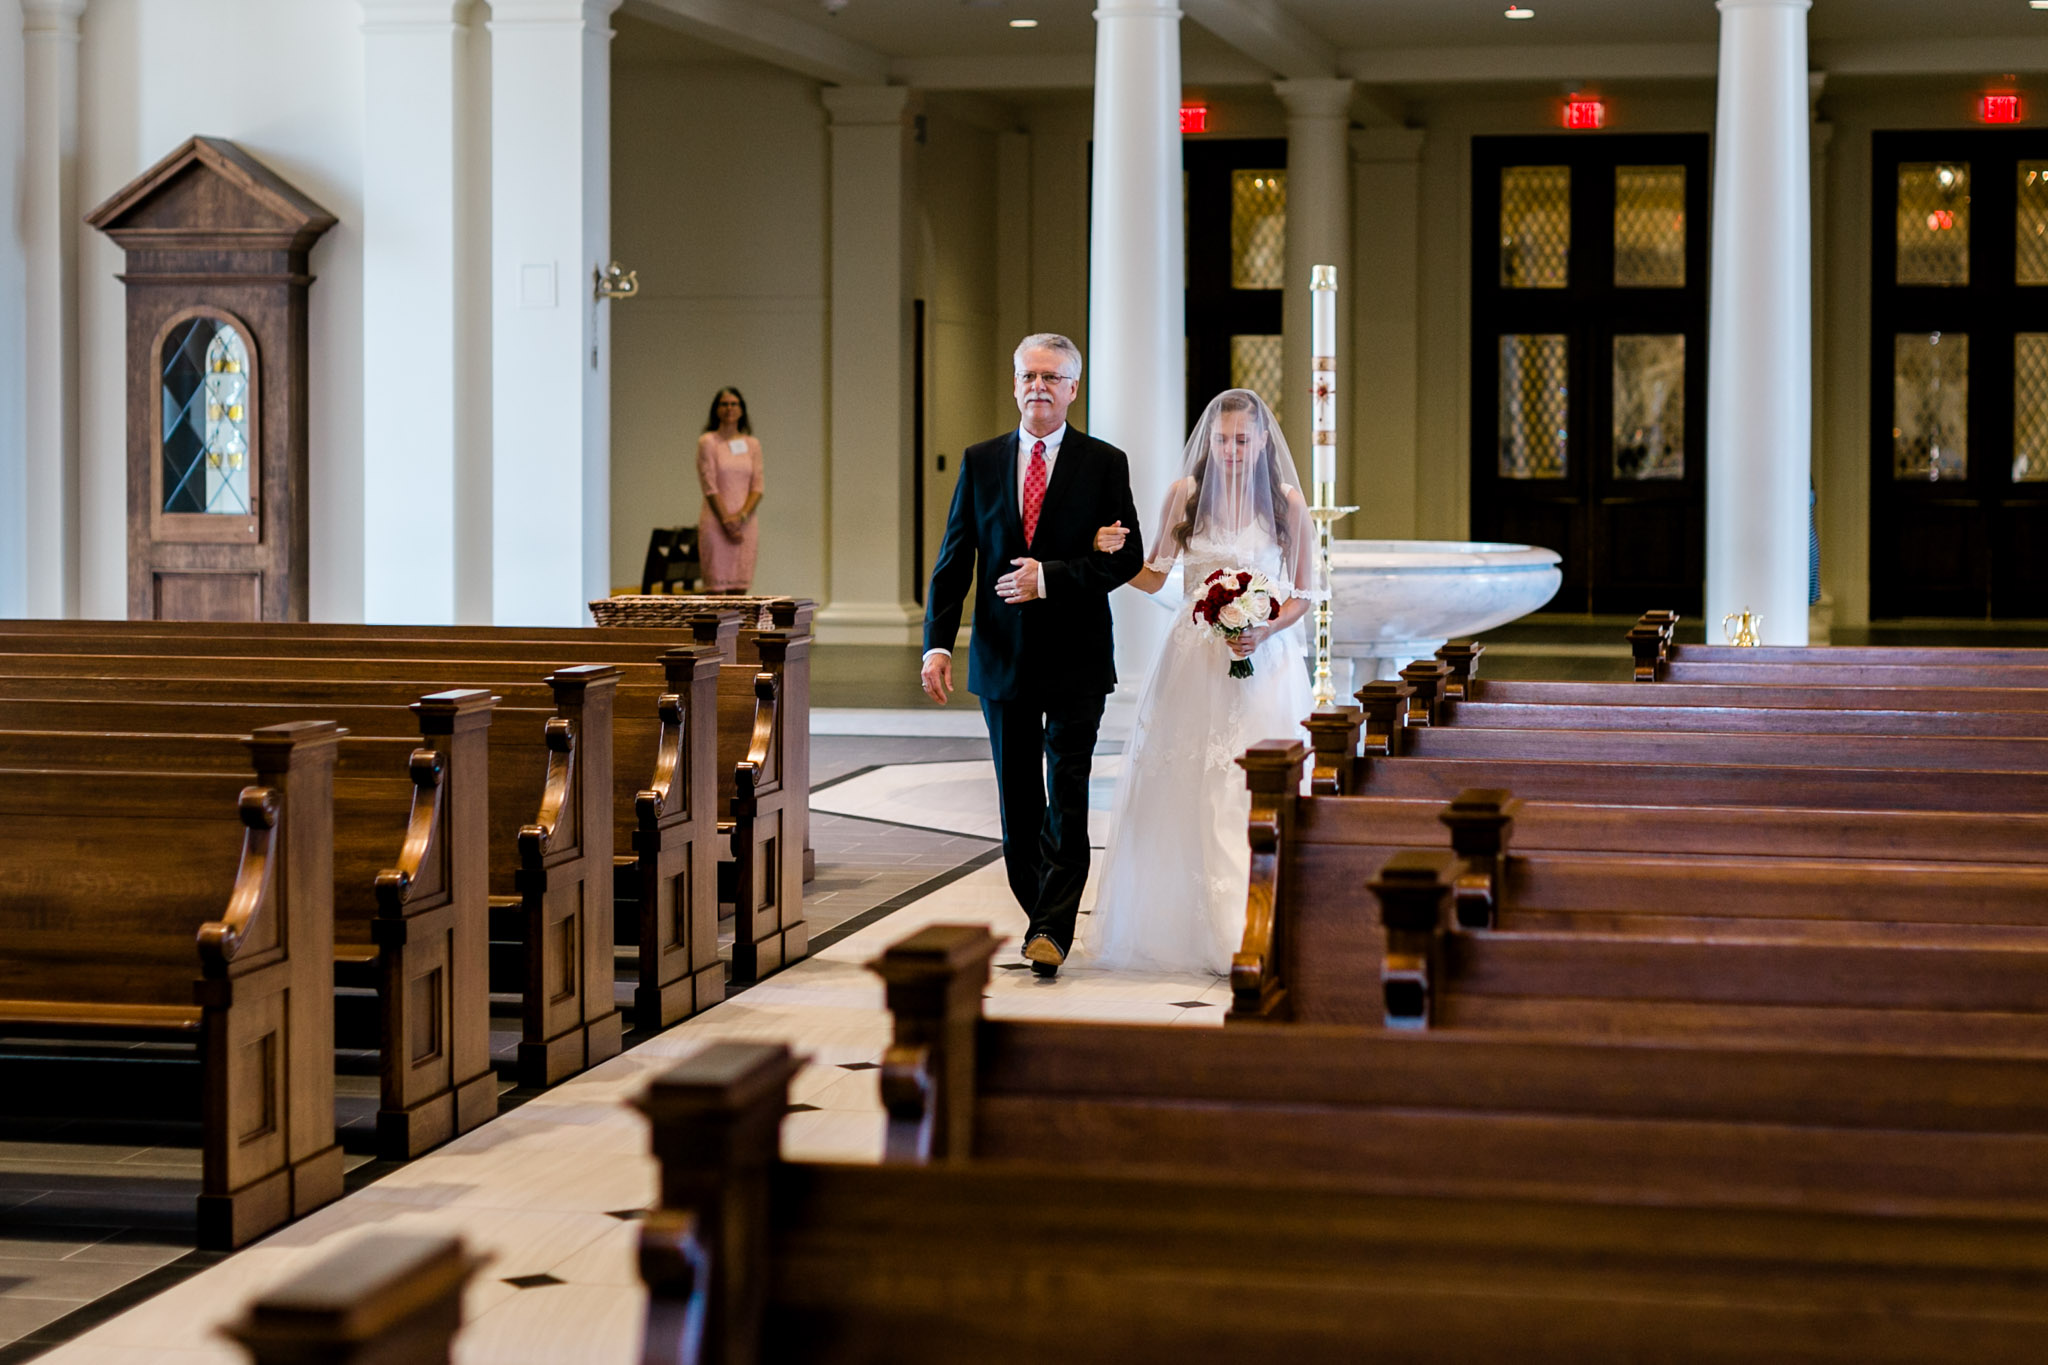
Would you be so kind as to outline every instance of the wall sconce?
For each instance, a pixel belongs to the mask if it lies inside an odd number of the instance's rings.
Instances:
[[[615,260],[607,267],[596,267],[593,272],[594,284],[594,299],[599,300],[620,300],[636,297],[639,287],[636,271],[625,270]]]

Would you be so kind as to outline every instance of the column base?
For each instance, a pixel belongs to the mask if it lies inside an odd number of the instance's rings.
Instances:
[[[901,603],[848,601],[831,603],[818,609],[813,622],[813,634],[818,643],[825,645],[916,645],[922,642],[923,612],[913,604]]]

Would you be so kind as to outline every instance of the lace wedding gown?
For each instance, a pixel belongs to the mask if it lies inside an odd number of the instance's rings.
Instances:
[[[1142,692],[1114,799],[1109,841],[1081,934],[1082,963],[1129,970],[1226,972],[1244,934],[1249,867],[1248,822],[1251,800],[1237,758],[1256,740],[1299,738],[1301,721],[1314,707],[1304,659],[1304,626],[1299,622],[1270,636],[1252,654],[1253,676],[1245,680],[1228,677],[1231,656],[1224,642],[1189,616],[1205,578],[1217,568],[1258,569],[1282,584],[1294,580],[1270,531],[1259,528],[1222,543],[1198,532],[1183,557],[1183,601]]]

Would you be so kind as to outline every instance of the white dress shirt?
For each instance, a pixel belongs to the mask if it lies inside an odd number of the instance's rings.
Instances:
[[[1055,431],[1044,437],[1035,436],[1020,424],[1016,471],[1016,483],[1020,520],[1023,513],[1024,490],[1034,445],[1042,441],[1044,445],[1043,459],[1045,463],[1048,490],[1059,451],[1068,429],[1064,421]],[[1041,600],[1048,596],[1046,580],[1041,572],[1036,595]],[[948,648],[936,647],[926,651],[922,657],[928,659],[934,654],[952,654]]]

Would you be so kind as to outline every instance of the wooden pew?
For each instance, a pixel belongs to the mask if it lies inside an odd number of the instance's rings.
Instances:
[[[1304,1025],[1282,1030],[1201,1029],[985,1018],[984,1001],[996,941],[983,926],[934,925],[914,933],[868,965],[885,980],[895,1031],[880,1081],[889,1112],[887,1161],[1029,1160],[1049,1153],[1086,1167],[1254,1169],[1450,1194],[1493,1194],[1509,1186],[1572,1197],[1718,1201],[1786,1207],[1836,1200],[1967,1202],[1983,1213],[2048,1198],[2048,1054],[1810,1046],[1783,1039],[1727,1044],[1693,1040],[1418,1032]]]
[[[1909,1209],[1879,1196],[1773,1209],[1683,1199],[1571,1198],[1527,1186],[1450,1197],[1365,1173],[1338,1182],[1267,1169],[1108,1169],[1061,1158],[872,1167],[783,1161],[776,1136],[797,1062],[779,1045],[716,1043],[657,1080],[642,1100],[662,1168],[661,1207],[642,1228],[651,1302],[643,1361],[963,1361],[1179,1362],[1194,1359],[1517,1361],[1655,1360],[2018,1361],[2036,1358],[2048,1316],[2048,1209],[2034,1201],[1985,1210],[1942,1200]]]
[[[1269,740],[1242,759],[1253,794],[1251,882],[1244,944],[1233,964],[1233,1021],[1383,1022],[1468,1027],[1558,1027],[1660,1033],[1682,1028],[1735,1037],[1787,1029],[1818,1038],[1971,1041],[2036,1037],[2048,996],[2036,994],[2045,931],[2039,922],[1986,927],[1957,917],[1944,924],[1890,925],[1818,920],[1826,905],[1816,900],[1803,915],[1719,923],[1658,918],[1672,906],[1645,899],[1629,915],[1626,890],[1615,890],[1602,916],[1510,932],[1441,933],[1432,919],[1453,896],[1475,900],[1498,895],[1499,860],[1456,869],[1449,853],[1388,852],[1382,813],[1391,803],[1334,795],[1298,796],[1304,746]],[[1753,837],[1776,826],[1811,849],[1835,827],[1872,817],[1832,812],[1810,821],[1798,812],[1715,813],[1693,847],[1731,852],[1731,830]],[[1864,837],[1881,837],[1885,823],[1927,839],[1956,817],[1886,815]],[[1834,893],[1848,896],[1860,879],[1886,889],[1896,869],[1879,864],[1863,871],[1832,869]],[[1397,908],[1384,926],[1362,901],[1363,885],[1376,869],[1379,893]],[[2041,816],[2011,816],[1998,835],[2040,834]],[[1702,885],[1730,884],[1725,867],[1704,867]],[[1661,829],[1683,828],[1687,812],[1665,819]],[[2015,914],[2027,912],[2024,894],[2007,902]],[[1662,892],[1685,870],[1667,866]],[[1481,873],[1479,885],[1463,884],[1462,872]],[[1624,867],[1606,867],[1621,884]]]
[[[2005,648],[1716,646],[1679,644],[1674,638],[1680,615],[1670,611],[1646,611],[1628,633],[1635,682],[1666,680],[1694,683],[1757,683],[1773,685],[1917,685],[1941,679],[1983,686],[2034,687],[2048,686],[2048,649]]]
[[[333,775],[339,734],[332,721],[305,721],[258,731],[246,741],[254,771],[187,772],[135,770],[94,772],[0,771],[0,824],[8,833],[7,876],[0,880],[0,1030],[13,1037],[141,1039],[195,1044],[202,1077],[202,1190],[197,1207],[200,1246],[234,1248],[342,1193],[342,1163],[333,1114],[332,899]]]
[[[617,1053],[622,1030],[611,989],[612,703],[619,673],[606,665],[561,669],[546,681],[493,689],[527,705],[501,708],[492,730],[489,876],[494,940],[514,944],[492,974],[522,997],[521,1078],[528,1084],[547,1085]],[[386,729],[403,706],[433,683],[377,677],[374,663],[336,680],[293,677],[245,680],[202,676],[202,669],[185,669],[183,678],[46,676],[28,688],[0,688],[50,698],[194,702],[231,695],[253,699],[238,705],[275,707],[287,714],[306,714],[307,706]],[[341,959],[367,969],[376,959],[374,950],[343,949]],[[0,700],[0,718],[12,713],[20,703]],[[170,664],[202,663],[206,660],[171,659]]]
[[[460,1237],[452,1233],[377,1231],[361,1236],[259,1294],[225,1333],[245,1349],[255,1365],[447,1365],[462,1318],[462,1291],[482,1261],[466,1252]]]
[[[736,861],[744,863],[752,909],[737,932],[732,969],[736,981],[751,981],[805,955],[808,934],[801,903],[808,820],[808,702],[786,719],[780,699],[798,692],[807,698],[810,639],[760,631],[753,645],[761,668],[752,674],[719,668],[706,649],[667,650],[657,662],[618,665],[623,690],[614,713],[615,743],[627,772],[615,794],[614,817],[618,846],[631,848],[639,825],[638,798],[648,781],[629,774],[651,772],[660,742],[659,698],[702,685],[718,689],[716,755],[721,778],[715,801]],[[52,678],[61,678],[67,697],[103,696],[116,686],[144,689],[143,695],[178,695],[181,679],[204,678],[228,685],[297,684],[293,697],[309,700],[345,695],[337,685],[355,680],[428,679],[440,685],[488,686],[510,699],[529,662],[467,658],[427,659],[361,657],[344,651],[325,657],[19,654],[0,656],[0,695],[48,695]],[[709,964],[693,960],[698,986],[686,995],[670,989],[662,998],[672,1023],[685,1003],[712,1004]],[[630,865],[617,871],[615,891],[637,895],[643,875]],[[772,681],[773,698],[764,694],[763,677]]]
[[[757,641],[764,632],[808,639],[815,606],[809,599],[694,596],[674,600],[688,618],[678,627],[648,628],[445,627],[295,623],[225,623],[0,621],[0,655],[51,653],[134,655],[173,651],[225,657],[286,652],[298,657],[389,657],[518,660],[534,664],[537,673],[579,662],[654,663],[686,641],[717,645],[725,663],[756,672],[764,665]],[[794,730],[784,758],[796,787],[808,793],[809,667],[807,651],[790,660],[785,653],[778,663],[779,684]],[[815,858],[808,840],[807,804],[801,818],[805,883],[814,878]],[[743,756],[751,719],[735,731],[733,762]],[[631,828],[633,792],[623,794],[620,836]],[[733,680],[742,697],[751,691],[744,679]]]
[[[383,738],[344,732],[338,747],[333,791],[332,894],[337,982],[352,985],[357,964],[374,988],[367,1039],[380,1055],[379,1155],[405,1161],[497,1114],[497,1090],[489,1045],[486,744],[493,697],[476,691],[430,694],[405,710],[418,734]],[[46,771],[118,771],[141,764],[153,771],[220,771],[233,767],[247,741],[202,727],[248,717],[221,718],[203,707],[119,706],[125,724],[75,731],[0,730],[0,767]],[[36,703],[7,707],[7,719],[33,724],[45,718]],[[353,1021],[339,1008],[335,1034],[346,1045],[355,1047]]]

